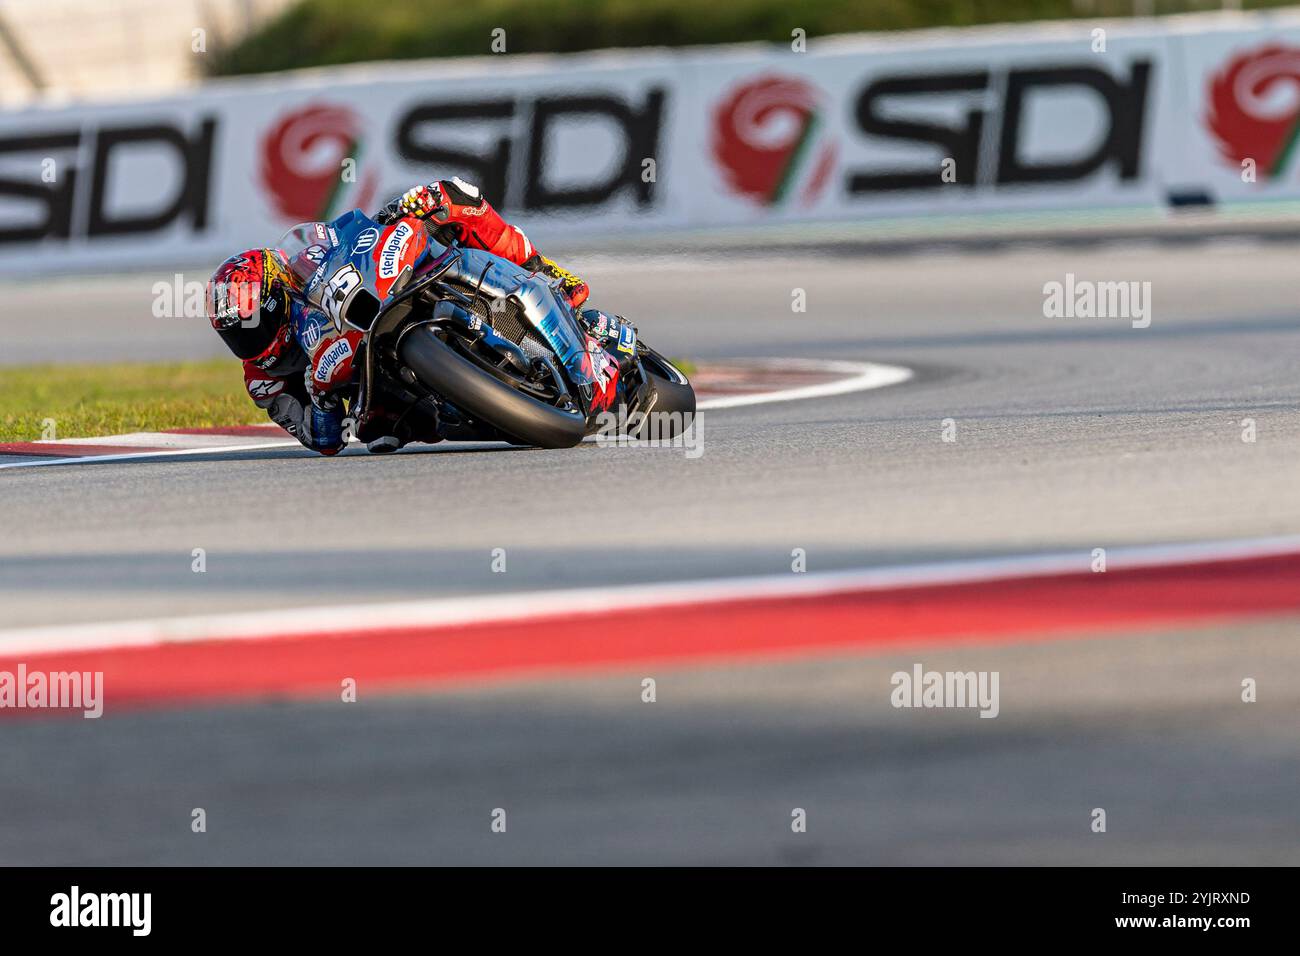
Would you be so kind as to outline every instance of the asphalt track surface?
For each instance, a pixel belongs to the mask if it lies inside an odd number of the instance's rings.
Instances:
[[[577,260],[605,306],[637,318],[650,343],[677,356],[837,358],[907,365],[917,376],[905,385],[812,401],[722,410],[704,415],[704,455],[691,460],[679,449],[480,450],[448,445],[388,458],[317,459],[292,450],[0,471],[0,589],[5,627],[786,572],[798,547],[813,570],[1300,533],[1300,245],[1223,241],[1176,247],[1140,244],[895,256],[826,253]],[[556,675],[340,702],[287,700],[113,715],[97,721],[39,719],[3,723],[7,769],[0,779],[0,860],[16,863],[1295,863],[1300,861],[1299,619],[1283,616],[1015,644],[969,646]],[[201,321],[151,318],[152,276],[4,287],[3,362],[219,355]],[[920,660],[927,669],[999,670],[1003,712],[993,721],[966,711],[894,710],[888,675]],[[1042,286],[1070,272],[1082,279],[1151,281],[1153,322],[1044,318]],[[1260,679],[1259,703],[1239,701],[1242,678]],[[208,834],[190,833],[190,808],[207,809]],[[808,810],[808,833],[790,832],[791,808]],[[1094,807],[1107,808],[1108,833],[1089,831]],[[642,677],[657,678],[658,702],[641,702]],[[507,834],[489,831],[495,807],[508,809]],[[206,549],[208,572],[191,573],[192,548]],[[492,549],[506,549],[507,573],[491,572]],[[807,312],[791,311],[793,288],[807,290]]]

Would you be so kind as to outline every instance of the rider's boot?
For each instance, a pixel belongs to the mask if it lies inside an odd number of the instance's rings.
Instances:
[[[524,267],[560,281],[560,288],[574,309],[577,312],[591,293],[588,284],[577,275],[565,269],[552,260],[538,253],[536,253],[523,263]]]
[[[357,437],[366,442],[367,450],[372,454],[388,454],[398,450],[407,444],[406,440],[393,433],[398,431],[398,417],[384,408],[370,409],[356,429]]]

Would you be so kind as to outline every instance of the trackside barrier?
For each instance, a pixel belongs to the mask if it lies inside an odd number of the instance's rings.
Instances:
[[[471,180],[540,243],[580,228],[586,234],[981,213],[1125,209],[1300,199],[1296,136],[1300,120],[1300,14],[1207,14],[1147,21],[1092,21],[813,39],[805,52],[759,45],[371,65],[212,82],[192,95],[0,113],[0,275],[194,264],[268,241],[292,223],[372,206],[413,183],[455,175]]]

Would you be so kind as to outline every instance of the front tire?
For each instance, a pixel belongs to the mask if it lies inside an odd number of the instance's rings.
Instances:
[[[692,386],[686,376],[669,361],[651,348],[642,347],[642,366],[655,392],[655,399],[649,410],[651,415],[659,417],[658,437],[665,439],[676,438],[692,424],[696,411],[696,397]]]
[[[458,354],[438,337],[431,326],[423,325],[411,328],[401,340],[400,359],[428,389],[444,397],[458,408],[523,443],[544,448],[568,448],[578,445],[585,436],[586,422],[582,412],[554,407],[513,389],[503,381],[493,377]]]

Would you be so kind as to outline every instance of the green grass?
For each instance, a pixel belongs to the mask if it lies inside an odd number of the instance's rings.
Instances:
[[[793,28],[803,29],[809,39],[838,33],[1096,16],[1129,16],[1133,0],[882,0],[732,0],[707,5],[695,0],[481,0],[453,3],[443,0],[405,0],[399,3],[359,4],[352,0],[302,0],[231,48],[216,50],[204,59],[213,74],[255,73],[363,61],[490,54],[494,29],[506,30],[506,53],[573,52],[610,47],[673,46],[760,41],[789,46]],[[1219,8],[1220,0],[1155,0],[1153,7],[1158,14]],[[1244,0],[1247,8],[1281,5],[1295,0]]]
[[[201,362],[48,365],[0,368],[0,442],[10,442],[106,436],[133,432],[267,423],[266,413],[249,401],[238,361],[222,359]],[[686,375],[693,375],[697,367],[692,361],[672,360]],[[46,433],[46,420],[53,420],[54,434]]]
[[[199,362],[62,365],[29,366],[0,369],[0,441],[31,441],[47,437],[62,438],[88,437],[179,428],[225,426],[266,422],[266,414],[249,400],[244,389],[239,362],[225,359]],[[46,420],[53,420],[54,434],[48,435],[45,428]]]

